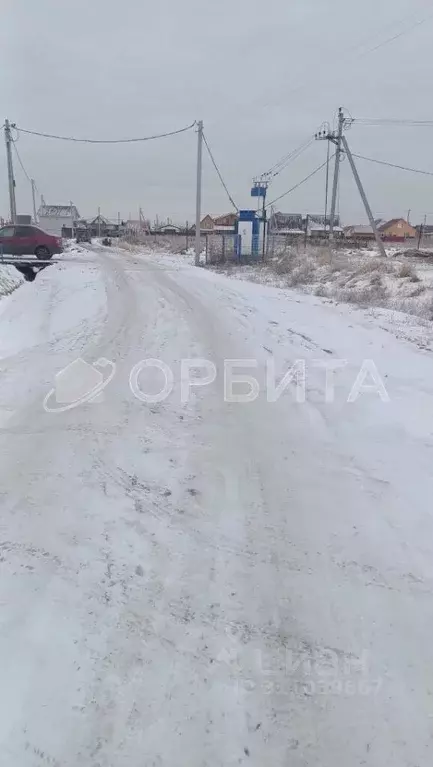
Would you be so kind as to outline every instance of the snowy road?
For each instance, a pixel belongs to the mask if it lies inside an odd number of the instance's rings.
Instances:
[[[428,332],[420,330],[417,344],[395,336],[384,319],[294,293],[235,281],[173,261],[105,250],[49,269],[0,303],[1,530],[0,535],[0,762],[11,767],[228,767],[232,765],[310,767],[428,767],[433,743],[433,359]],[[103,400],[48,414],[41,406],[59,371],[80,357],[92,364],[102,357],[116,364],[116,374],[103,393]],[[132,367],[145,358],[159,358],[173,369],[174,389],[165,401],[147,404],[132,395],[128,381]],[[248,404],[224,402],[222,372],[226,358],[257,359],[260,396]],[[306,402],[297,404],[292,384],[276,402],[266,402],[264,367],[272,357],[280,379],[297,359],[306,360]],[[183,358],[207,358],[217,366],[216,382],[192,390],[190,401],[182,403],[180,365]],[[364,358],[375,360],[391,400],[385,404],[374,391],[347,401]],[[335,399],[326,403],[324,361],[348,360],[335,374]],[[139,376],[142,390],[157,391],[162,382],[155,369]]]

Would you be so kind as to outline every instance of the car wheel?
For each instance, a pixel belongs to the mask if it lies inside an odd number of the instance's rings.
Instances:
[[[52,255],[49,249],[45,246],[38,246],[35,250],[35,254],[38,259],[43,260],[47,260],[51,259]]]

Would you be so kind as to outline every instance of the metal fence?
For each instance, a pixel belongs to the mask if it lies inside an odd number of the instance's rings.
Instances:
[[[206,263],[213,264],[231,262],[240,260],[240,238],[238,234],[208,234],[206,237]]]

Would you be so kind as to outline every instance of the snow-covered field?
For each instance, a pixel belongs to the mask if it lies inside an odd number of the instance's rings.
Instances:
[[[430,322],[379,308],[367,311],[323,298],[236,279],[192,266],[178,257],[96,247],[71,253],[0,303],[1,516],[0,521],[0,762],[10,767],[228,767],[235,765],[310,767],[428,767],[432,756],[433,496],[433,336]],[[173,371],[173,391],[164,401],[144,402],[130,392],[130,371],[145,359],[159,359]],[[69,408],[81,394],[55,376],[79,358],[114,377],[97,399]],[[237,358],[244,373],[258,379],[258,395],[251,403],[224,402],[224,363]],[[186,401],[180,360],[200,358],[215,364],[216,382],[194,388]],[[305,402],[293,380],[276,401],[268,401],[266,371],[274,364],[278,380],[299,360],[305,367]],[[359,391],[359,370],[371,359],[384,387]],[[141,391],[158,392],[162,385],[161,371],[151,368],[137,377]]]
[[[291,287],[340,302],[351,303],[366,307],[371,306],[387,308],[412,314],[428,320],[433,320],[433,252],[431,258],[416,258],[406,256],[404,252],[389,248],[389,256],[386,260],[379,257],[376,250],[338,250],[332,253],[326,248],[311,248],[306,251],[290,249],[266,262],[252,265],[220,265],[217,270],[233,277],[280,287]]]

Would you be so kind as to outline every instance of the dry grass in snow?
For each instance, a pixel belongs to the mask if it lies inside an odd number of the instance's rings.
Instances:
[[[18,287],[22,284],[23,280],[22,276],[14,267],[10,266],[0,266],[0,297],[7,295],[11,293]]]
[[[362,306],[375,306],[401,311],[419,316],[429,320],[433,320],[433,263],[412,263],[401,253],[397,257],[382,259],[373,251],[343,251],[332,252],[327,248],[316,248],[301,252],[292,249],[264,264],[241,266],[221,267],[234,276],[280,287],[300,288],[316,295],[347,303],[352,303]]]

